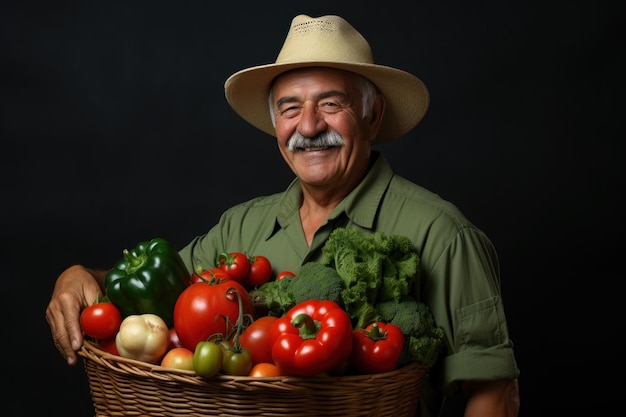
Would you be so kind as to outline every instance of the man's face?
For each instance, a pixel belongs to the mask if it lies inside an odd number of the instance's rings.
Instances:
[[[351,188],[363,177],[367,169],[372,142],[380,124],[372,121],[372,117],[362,118],[362,95],[361,85],[356,75],[340,70],[316,67],[296,70],[280,75],[275,81],[272,89],[277,141],[282,156],[293,171],[305,185],[333,189]],[[317,136],[332,131],[340,136],[332,146],[320,146],[320,142],[311,142],[307,139],[319,138],[322,144],[330,143]],[[294,134],[301,134],[300,145],[290,149],[289,142]],[[374,120],[379,119],[382,109],[374,112]],[[336,146],[337,140],[344,145]]]

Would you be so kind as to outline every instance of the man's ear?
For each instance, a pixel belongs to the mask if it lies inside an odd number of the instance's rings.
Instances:
[[[371,118],[369,122],[370,126],[370,141],[373,141],[376,137],[378,133],[384,114],[386,106],[386,101],[382,95],[378,94],[375,99],[372,107]]]

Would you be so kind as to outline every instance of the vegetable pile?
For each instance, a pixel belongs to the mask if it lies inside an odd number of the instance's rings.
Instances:
[[[398,324],[407,338],[407,347],[400,361],[400,365],[416,361],[432,366],[437,359],[443,338],[443,330],[435,325],[431,312],[426,305],[412,297],[413,287],[419,283],[419,254],[409,238],[401,235],[387,235],[382,232],[367,234],[359,229],[351,228],[338,228],[333,231],[322,250],[323,260],[319,262],[309,262],[303,265],[297,277],[287,277],[281,280],[267,282],[250,293],[255,302],[266,306],[271,314],[280,315],[306,298],[335,301],[348,313],[355,329],[361,329],[376,321]]]
[[[256,376],[292,375],[305,377],[354,373],[385,373],[416,360],[431,367],[438,357],[444,331],[435,324],[429,308],[411,295],[419,277],[419,257],[416,249],[408,238],[399,235],[367,234],[357,229],[339,229],[334,231],[323,248],[323,261],[305,263],[297,274],[280,270],[275,276],[270,261],[263,256],[230,251],[220,253],[213,264],[188,274],[178,253],[161,238],[139,243],[133,251],[123,250],[124,256],[105,278],[106,295],[81,312],[81,324],[85,336],[99,343],[100,348],[110,353],[172,368],[191,370],[201,377],[209,378],[217,374]]]

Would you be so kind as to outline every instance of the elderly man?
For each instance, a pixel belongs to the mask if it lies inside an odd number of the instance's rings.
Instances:
[[[369,233],[403,234],[409,237],[418,249],[420,257],[420,281],[415,293],[432,311],[436,322],[445,332],[445,350],[424,384],[419,415],[438,416],[448,403],[459,398],[465,416],[517,416],[519,412],[518,374],[512,343],[509,337],[500,290],[499,266],[495,250],[489,239],[454,206],[437,195],[395,174],[381,153],[373,150],[373,145],[398,139],[419,123],[428,108],[429,100],[428,90],[418,78],[402,70],[374,64],[369,43],[347,22],[339,16],[312,17],[301,15],[295,17],[275,63],[257,66],[234,73],[225,83],[226,98],[234,110],[244,119],[276,139],[280,153],[296,177],[285,191],[245,202],[226,211],[215,226],[204,235],[196,237],[179,252],[190,271],[213,263],[218,253],[228,250],[244,250],[249,253],[262,254],[272,260],[275,271],[288,270],[297,272],[304,262],[321,259],[321,249],[332,231],[337,227],[358,228]],[[103,290],[104,271],[96,271],[75,264],[59,276],[46,313],[57,348],[71,365],[77,362],[76,353],[83,341],[78,321],[79,312]]]

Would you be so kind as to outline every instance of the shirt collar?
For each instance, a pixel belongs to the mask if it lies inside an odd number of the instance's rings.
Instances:
[[[336,218],[344,213],[354,223],[365,228],[373,228],[376,215],[379,206],[393,174],[391,167],[385,158],[378,151],[372,151],[373,164],[365,177],[358,186],[342,200],[329,216],[329,220]],[[296,177],[285,191],[277,213],[275,226],[285,228],[290,222],[299,221],[298,213],[302,196],[300,181]],[[275,232],[275,227],[271,234]]]
[[[349,195],[344,198],[329,216],[329,219],[333,219],[344,213],[349,218],[351,222],[364,228],[373,229],[376,215],[393,173],[390,166],[384,157],[379,152],[373,151],[372,156],[373,164],[365,177]]]

